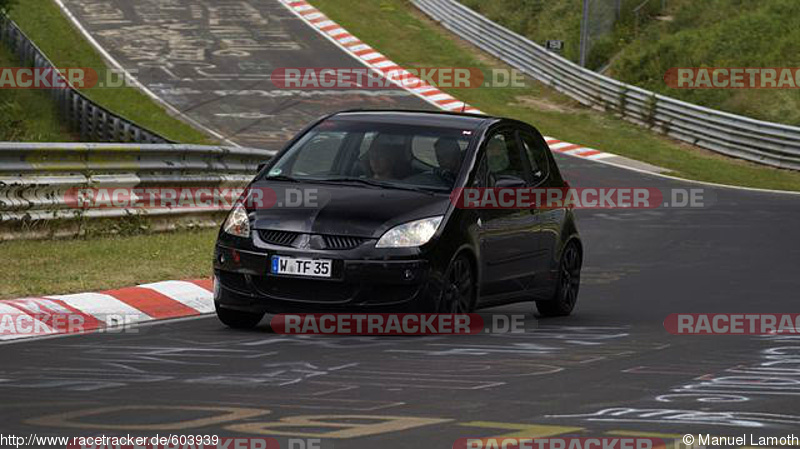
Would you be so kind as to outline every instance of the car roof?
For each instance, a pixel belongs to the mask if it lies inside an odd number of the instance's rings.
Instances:
[[[408,125],[433,126],[453,128],[475,130],[488,122],[493,122],[499,120],[498,118],[478,114],[419,110],[349,110],[334,114],[330,117],[339,120],[365,121]]]

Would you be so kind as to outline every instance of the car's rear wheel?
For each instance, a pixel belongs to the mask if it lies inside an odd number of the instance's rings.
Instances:
[[[570,242],[564,250],[559,264],[556,289],[554,296],[551,300],[536,301],[536,305],[540,315],[546,317],[567,316],[571,314],[577,302],[580,285],[580,281],[582,261],[582,255],[578,245],[574,242]]]
[[[436,313],[469,313],[473,311],[476,297],[475,276],[472,265],[468,257],[463,254],[459,254],[450,264],[445,274],[443,290],[436,306]]]
[[[224,308],[217,303],[215,305],[217,316],[222,323],[229,327],[237,329],[251,329],[257,326],[264,316],[264,313],[256,313],[246,312]]]

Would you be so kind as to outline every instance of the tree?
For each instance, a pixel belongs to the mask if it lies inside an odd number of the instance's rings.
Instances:
[[[10,11],[16,2],[16,0],[0,0],[0,15],[6,15],[8,11]]]

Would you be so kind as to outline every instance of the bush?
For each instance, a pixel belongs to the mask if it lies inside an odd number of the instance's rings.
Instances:
[[[12,8],[16,2],[16,0],[0,0],[0,14],[5,14],[12,9]]]

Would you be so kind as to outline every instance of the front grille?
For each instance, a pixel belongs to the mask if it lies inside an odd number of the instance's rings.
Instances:
[[[279,246],[291,246],[300,234],[298,233],[286,231],[260,230],[259,233],[261,239],[268,243]]]
[[[275,297],[298,301],[319,302],[345,302],[351,299],[358,290],[358,285],[340,282],[322,281],[323,280],[259,276],[252,278],[255,287],[264,294]]]
[[[342,282],[311,279],[288,278],[276,276],[251,276],[253,285],[258,293],[279,299],[302,302],[315,303],[341,304],[345,303],[367,305],[384,305],[398,303],[411,300],[420,292],[420,284],[402,285],[393,284],[390,288],[380,284],[368,284],[349,282]]]
[[[355,248],[361,245],[366,239],[361,238],[357,237],[343,236],[336,236],[324,235],[323,238],[325,245],[326,249],[342,250]]]
[[[370,239],[350,236],[318,235],[322,238],[322,243],[311,242],[312,248],[317,249],[342,250],[347,250],[356,248]],[[272,230],[258,230],[260,237],[264,242],[274,245],[289,247],[293,246],[302,234],[296,232]]]

